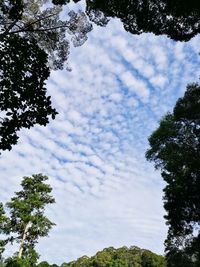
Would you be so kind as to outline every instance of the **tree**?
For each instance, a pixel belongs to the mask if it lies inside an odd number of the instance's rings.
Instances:
[[[75,47],[81,45],[86,41],[88,32],[92,29],[92,25],[88,21],[86,15],[80,11],[76,12],[72,11],[70,12],[67,20],[63,21],[59,18],[62,10],[62,6],[56,6],[44,8],[44,4],[50,1],[43,0],[25,1],[21,0],[17,1],[13,0],[0,0],[0,57],[1,61],[0,68],[0,150],[9,150],[17,143],[19,130],[32,127],[37,124],[46,126],[50,118],[54,119],[57,112],[52,106],[50,97],[46,93],[45,82],[50,73],[50,69],[63,69],[66,65],[69,53],[69,45],[70,41],[67,39],[67,35],[72,36],[72,41]]]
[[[55,202],[54,198],[50,194],[52,190],[51,186],[44,182],[49,178],[41,174],[37,174],[30,177],[24,177],[21,183],[22,190],[15,193],[15,195],[7,205],[10,214],[9,231],[11,238],[12,242],[15,241],[19,244],[18,259],[28,259],[33,267],[39,257],[34,249],[35,245],[40,237],[47,236],[54,223],[49,220],[44,214],[45,208],[47,204],[51,204]]]
[[[143,1],[137,0],[86,0],[87,4],[87,13],[94,22],[101,25],[103,19],[105,26],[106,22],[105,18],[114,17],[119,18],[122,22],[126,31],[128,31],[134,34],[139,34],[149,32],[159,35],[164,34],[173,39],[173,40],[186,41],[190,40],[193,37],[200,32],[200,2],[197,0],[192,0],[188,2],[184,0],[147,0]]]
[[[172,113],[167,114],[161,121],[159,127],[149,138],[150,148],[146,154],[147,160],[154,161],[156,169],[161,169],[161,174],[167,185],[164,189],[164,206],[167,213],[165,217],[169,226],[168,235],[165,242],[167,259],[169,267],[200,266],[200,203],[200,125],[200,85],[196,84],[189,84],[184,97],[179,99],[176,104]]]

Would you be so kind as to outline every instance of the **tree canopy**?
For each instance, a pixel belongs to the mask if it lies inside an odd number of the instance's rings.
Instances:
[[[188,2],[184,0],[159,0],[161,1],[153,0],[98,0],[86,0],[87,4],[87,12],[92,20],[97,23],[102,20],[102,12],[105,17],[115,17],[120,19],[124,26],[125,30],[133,34],[139,34],[147,32],[153,33],[156,35],[160,35],[164,34],[173,39],[173,40],[186,41],[190,40],[193,37],[200,32],[200,2],[197,0],[193,0]]]
[[[164,189],[164,206],[167,213],[165,217],[169,226],[168,236],[165,242],[168,262],[168,267],[196,266],[200,265],[200,202],[200,167],[200,104],[200,85],[196,84],[190,84],[187,88],[185,95],[178,100],[174,108],[173,112],[168,114],[162,119],[158,128],[149,138],[150,148],[146,154],[147,159],[155,162],[155,167],[161,170],[161,174],[167,185]]]
[[[95,256],[90,257],[84,256],[76,260],[69,263],[64,263],[60,266],[62,267],[81,267],[79,266],[86,267],[127,267],[131,266],[142,267],[165,267],[165,261],[164,257],[151,252],[151,251],[143,249],[141,249],[135,246],[129,247],[131,248],[124,247],[117,249],[116,249],[112,247],[103,249],[102,251],[97,252]]]

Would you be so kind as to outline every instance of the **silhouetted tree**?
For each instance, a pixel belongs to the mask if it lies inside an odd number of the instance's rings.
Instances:
[[[146,154],[147,160],[154,161],[156,169],[161,169],[161,175],[167,184],[164,190],[164,206],[167,212],[166,219],[169,226],[168,235],[165,243],[166,247],[166,253],[169,267],[200,266],[200,192],[200,116],[200,86],[197,84],[192,84],[188,86],[184,97],[179,99],[176,104],[172,114],[168,114],[162,119],[158,128],[149,138],[150,148]]]

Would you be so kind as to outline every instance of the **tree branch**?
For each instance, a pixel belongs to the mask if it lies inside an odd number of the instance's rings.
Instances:
[[[20,30],[18,30],[6,33],[5,31],[2,35],[1,33],[0,36],[4,36],[18,33],[23,32],[39,32],[52,31],[56,29],[62,28],[66,28],[67,26],[68,25],[64,25],[60,26],[57,26],[49,28],[33,29],[29,29],[23,28]]]
[[[54,30],[54,29],[66,27],[66,26],[62,25],[64,26],[59,26],[50,28],[40,29],[29,29],[30,26],[44,20],[57,15],[60,13],[58,12],[56,13],[54,13],[49,15],[45,17],[39,18],[41,19],[36,19],[36,20],[30,23],[27,23],[23,26],[25,27],[21,27],[15,23],[17,23],[17,21],[16,19],[13,23],[12,22],[9,26],[1,35],[0,33],[0,36],[5,36],[10,34],[14,34],[22,32],[28,32],[41,31],[45,31]],[[16,25],[19,29],[20,27],[20,30],[10,32],[10,30]]]

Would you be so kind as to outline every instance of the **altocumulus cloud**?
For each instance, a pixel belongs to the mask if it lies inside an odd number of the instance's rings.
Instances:
[[[199,69],[198,46],[199,40],[198,36],[188,43],[174,42],[163,36],[159,37],[149,34],[134,36],[124,31],[119,21],[113,20],[104,28],[95,27],[88,40],[82,47],[74,49],[71,53],[70,62],[72,72],[61,71],[53,72],[48,82],[48,93],[52,95],[53,103],[59,112],[57,118],[46,127],[36,127],[27,131],[22,131],[19,143],[11,152],[6,152],[1,155],[0,168],[1,172],[0,189],[1,201],[6,202],[19,187],[21,177],[35,173],[43,173],[49,176],[57,203],[47,210],[48,215],[57,225],[51,232],[49,238],[45,238],[39,242],[38,249],[42,260],[58,263],[71,260],[83,255],[92,255],[98,250],[108,246],[136,245],[163,254],[163,244],[166,234],[165,223],[163,219],[164,211],[162,207],[162,189],[164,185],[158,172],[153,171],[153,166],[145,161],[144,153],[148,146],[147,138],[156,127],[160,118],[167,112],[171,110],[177,98],[183,94],[188,82],[198,81]]]

